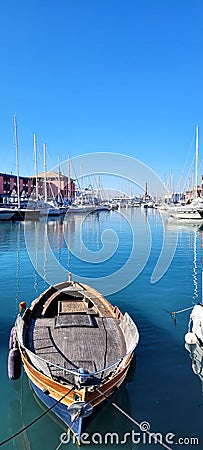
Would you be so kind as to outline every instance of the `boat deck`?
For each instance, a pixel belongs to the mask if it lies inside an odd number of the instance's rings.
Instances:
[[[119,326],[120,320],[111,316],[108,311],[104,311],[104,317],[100,317],[93,313],[89,313],[85,310],[85,306],[84,302],[64,302],[60,306],[59,315],[49,318],[44,317],[33,319],[27,339],[28,348],[35,354],[49,362],[60,366],[61,368],[49,365],[50,377],[63,383],[74,382],[74,376],[66,372],[65,369],[76,370],[81,367],[90,372],[95,372],[112,365],[126,353],[126,346],[122,331]],[[113,369],[110,369],[103,374],[97,374],[91,383],[100,382],[103,377],[108,376]]]

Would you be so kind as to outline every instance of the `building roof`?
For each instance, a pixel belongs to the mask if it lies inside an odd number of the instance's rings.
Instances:
[[[51,171],[50,171],[46,172],[46,174],[47,178],[51,178],[58,179],[59,175],[57,172]],[[42,173],[37,174],[37,178],[44,178],[44,172],[40,172]],[[61,173],[60,172],[60,176],[64,178],[68,178],[68,177]],[[36,175],[34,175],[29,178],[36,178]]]

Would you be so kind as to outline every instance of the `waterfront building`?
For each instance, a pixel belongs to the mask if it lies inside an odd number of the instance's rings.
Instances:
[[[71,178],[69,183],[69,178],[61,174],[60,175],[55,172],[50,171],[46,173],[46,183],[47,199],[66,200],[75,198],[75,183]],[[19,181],[20,199],[27,199],[32,196],[35,198],[36,197],[36,193],[38,190],[38,197],[45,198],[45,181],[44,172],[37,175],[38,176],[25,177],[19,176]],[[17,175],[2,173],[0,173],[0,203],[17,203]],[[36,179],[37,181],[37,190],[36,187]]]
[[[44,198],[47,196],[47,199],[50,200],[56,199],[56,200],[61,202],[61,200],[65,201],[75,199],[75,184],[73,180],[66,176],[61,173],[60,174],[53,171],[47,171],[46,174],[46,180],[44,172],[37,175],[37,182],[38,196]],[[36,196],[36,176],[33,176],[32,178],[34,182],[34,193]],[[44,194],[46,189],[46,195]]]

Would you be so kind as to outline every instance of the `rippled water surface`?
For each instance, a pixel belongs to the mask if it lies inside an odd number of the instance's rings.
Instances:
[[[0,253],[1,269],[0,276],[1,298],[0,333],[1,394],[0,411],[1,418],[0,441],[5,439],[42,414],[42,408],[35,399],[25,374],[16,382],[9,381],[7,375],[8,336],[18,310],[19,301],[26,301],[27,305],[50,284],[67,279],[68,270],[73,273],[74,277],[94,286],[107,296],[114,305],[118,305],[123,312],[128,311],[136,322],[140,333],[140,340],[135,359],[127,379],[127,383],[116,393],[114,401],[119,405],[139,423],[146,422],[143,426],[161,435],[164,443],[167,435],[169,440],[167,445],[171,448],[196,448],[188,439],[183,446],[179,438],[198,438],[199,448],[203,448],[203,406],[201,366],[194,373],[189,352],[185,349],[184,336],[187,331],[190,310],[176,314],[176,324],[170,313],[190,307],[201,300],[201,264],[203,240],[203,233],[198,225],[176,224],[161,217],[156,210],[143,211],[135,207],[124,211],[104,212],[92,214],[85,218],[78,216],[57,220],[20,223],[0,223]],[[107,405],[90,425],[88,430],[90,443],[86,444],[86,448],[123,448],[132,449],[161,448],[160,444],[152,445],[146,432],[141,433],[138,427],[132,423],[111,405]],[[45,416],[26,431],[2,447],[8,449],[56,450],[60,443],[60,436],[64,429],[60,422],[51,414]],[[166,251],[162,263],[159,282],[152,283],[151,278],[164,242]],[[175,253],[167,271],[164,265],[174,247]],[[114,443],[104,441],[108,432],[115,432]],[[77,448],[70,442],[60,448]]]

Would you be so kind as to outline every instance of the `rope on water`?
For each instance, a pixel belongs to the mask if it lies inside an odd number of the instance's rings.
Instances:
[[[74,387],[73,387],[67,392],[58,400],[49,408],[39,416],[32,421],[17,432],[0,443],[0,446],[2,446],[16,437],[25,431],[37,422],[53,409],[56,405],[62,401],[68,394],[74,390]]]
[[[114,402],[107,397],[104,393],[97,388],[96,387],[97,392],[105,398],[108,402],[109,403],[120,412],[128,419],[137,426],[138,426],[141,431],[146,433],[152,437],[154,433],[153,433],[148,430],[143,430],[142,427],[142,423],[137,422],[134,418],[133,418],[125,411],[119,406]],[[158,436],[156,434],[156,439],[159,444],[168,450],[172,450],[172,448],[168,446],[160,440]]]

